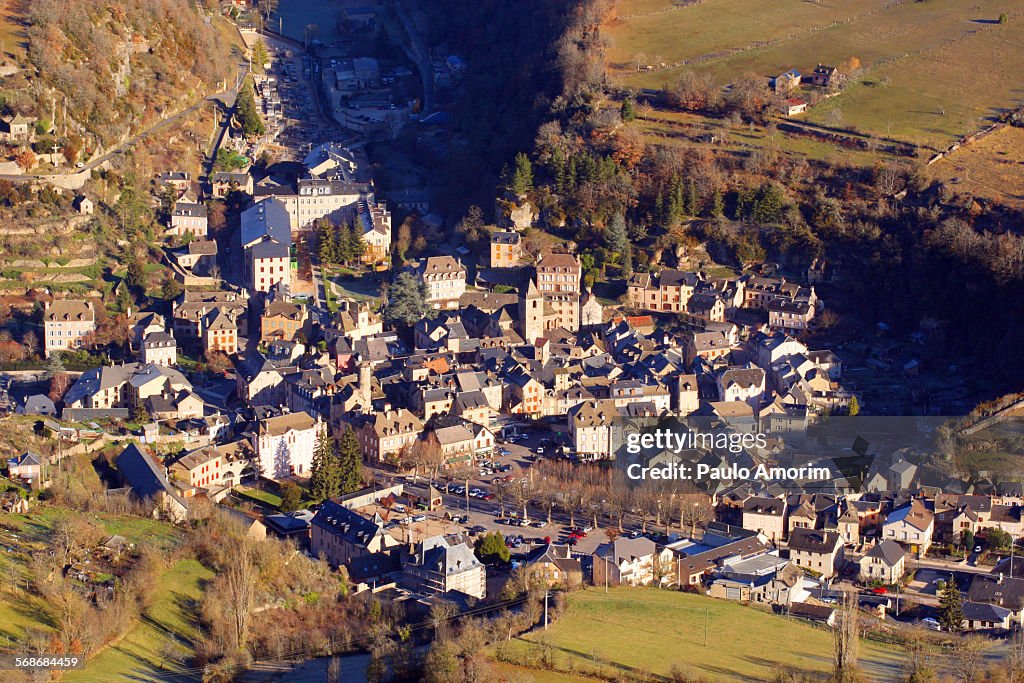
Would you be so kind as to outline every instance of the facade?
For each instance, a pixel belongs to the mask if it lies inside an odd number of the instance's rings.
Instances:
[[[799,528],[793,530],[790,536],[788,544],[790,555],[790,560],[799,567],[810,570],[824,579],[830,579],[836,576],[844,557],[842,540],[837,532]]]
[[[560,327],[572,332],[578,331],[580,323],[579,317],[580,311],[579,305],[582,285],[582,268],[578,259],[574,255],[565,253],[543,253],[537,261],[535,279],[537,289],[543,298],[545,310],[545,329]]]
[[[308,340],[311,332],[311,321],[308,309],[301,304],[282,301],[273,301],[266,306],[260,320],[261,342],[292,341],[300,337],[304,340]]]
[[[434,308],[457,308],[460,297],[465,293],[467,271],[458,260],[450,256],[437,256],[424,259],[417,267],[417,273],[425,285],[427,290],[426,302]]]
[[[631,307],[643,310],[683,313],[688,312],[688,303],[701,282],[697,273],[679,270],[666,269],[654,274],[646,273],[633,273],[627,284],[627,301]]]
[[[784,538],[786,529],[785,525],[787,505],[785,500],[779,498],[755,497],[744,500],[743,509],[742,524],[743,528],[763,534],[766,538],[774,543],[778,543]]]
[[[479,599],[486,597],[486,569],[466,543],[451,545],[440,535],[423,540],[420,544],[413,559],[403,567],[404,582],[414,591],[430,595],[442,595],[451,591],[455,591]]]
[[[82,348],[83,340],[96,329],[95,311],[91,301],[56,300],[44,303],[44,346],[45,356],[49,357],[55,352]]]
[[[356,558],[387,550],[398,545],[398,541],[383,529],[383,520],[377,515],[367,518],[333,500],[325,500],[313,518],[310,529],[310,552],[315,557],[322,557],[332,566],[342,566]]]
[[[245,268],[246,280],[250,288],[256,291],[267,293],[275,286],[286,287],[291,284],[291,251],[292,245],[291,224],[288,212],[285,205],[275,199],[266,199],[243,211],[241,217],[241,244],[245,254]]]
[[[492,268],[510,268],[518,266],[522,255],[522,242],[520,234],[513,229],[493,231],[490,236],[490,264]]]
[[[284,479],[294,476],[309,476],[318,434],[322,427],[321,422],[303,411],[264,419],[259,421],[257,432],[253,437],[253,446],[262,476],[277,480]]]
[[[177,345],[173,336],[166,332],[161,331],[148,334],[143,340],[141,354],[143,363],[167,367],[174,367],[177,363]]]
[[[916,499],[909,504],[895,510],[887,516],[882,526],[882,538],[895,541],[904,547],[908,551],[923,556],[931,545],[934,526],[934,514],[927,509],[921,501]]]
[[[238,353],[238,327],[232,315],[220,308],[214,308],[203,318],[202,331],[202,338],[204,350],[208,353],[214,351],[219,351],[231,355]]]
[[[619,538],[612,542],[601,544],[594,553],[593,570],[593,582],[595,586],[607,585],[612,586],[626,585],[631,586],[659,586],[674,582],[672,551],[666,548],[659,550],[653,541],[645,537],[640,537],[635,539]]]
[[[206,205],[187,201],[178,201],[174,205],[171,213],[169,227],[166,233],[169,236],[181,236],[190,235],[195,238],[205,238],[208,233],[208,218]]]
[[[862,557],[859,562],[859,580],[866,582],[877,581],[889,585],[898,583],[906,572],[906,554],[902,546],[891,540],[883,540]]]
[[[396,458],[403,448],[410,446],[419,438],[423,431],[423,422],[407,409],[402,408],[395,410],[387,410],[370,414],[362,414],[351,416],[348,420],[353,427],[361,445],[364,459],[368,462],[375,463],[387,462]]]

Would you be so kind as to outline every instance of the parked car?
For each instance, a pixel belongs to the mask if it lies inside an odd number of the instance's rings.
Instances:
[[[504,456],[508,456],[511,455],[511,451],[508,450],[508,449],[502,448],[499,451],[500,455]],[[508,467],[506,464],[505,466],[501,466],[504,467]]]
[[[921,624],[927,628],[931,630],[937,631],[941,631],[941,626],[938,621],[934,619],[929,617],[921,620]]]
[[[540,520],[532,522],[531,526],[535,527],[536,528],[544,528],[548,525],[547,524],[546,520]]]
[[[544,453],[544,448],[542,447],[537,447],[534,452],[538,455],[543,455]]]
[[[412,517],[413,522],[422,522],[427,520],[426,516],[422,514],[418,514]]]

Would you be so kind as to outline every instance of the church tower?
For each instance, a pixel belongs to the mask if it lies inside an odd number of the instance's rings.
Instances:
[[[544,331],[544,301],[533,279],[529,278],[525,293],[520,289],[518,309],[519,331],[524,340],[528,343],[532,343],[542,336]]]

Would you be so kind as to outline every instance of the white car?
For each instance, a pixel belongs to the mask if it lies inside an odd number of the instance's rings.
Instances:
[[[921,620],[921,624],[927,628],[931,630],[937,631],[941,631],[941,626],[938,621],[932,618],[925,618]]]

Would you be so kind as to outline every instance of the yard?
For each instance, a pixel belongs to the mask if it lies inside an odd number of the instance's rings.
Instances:
[[[515,662],[536,661],[545,639],[555,648],[556,669],[564,670],[571,666],[580,672],[596,670],[608,674],[640,670],[665,675],[676,665],[697,675],[726,680],[766,680],[776,671],[789,668],[810,672],[824,672],[831,669],[832,638],[829,631],[735,603],[666,590],[614,588],[607,595],[600,588],[571,594],[567,611],[546,633],[538,631],[510,644],[509,649]],[[861,663],[870,680],[887,681],[897,678],[902,664],[902,651],[863,640],[861,644]],[[570,676],[543,678],[547,673],[538,671],[538,680],[563,681],[577,680]]]
[[[608,58],[612,78],[622,85],[637,88],[661,88],[675,80],[684,68],[711,73],[723,87],[740,74],[751,72],[768,77],[792,68],[807,72],[819,62],[835,66],[856,57],[864,68],[863,77],[839,96],[810,109],[807,120],[942,148],[964,133],[978,128],[980,120],[1017,101],[1015,80],[1006,77],[1002,65],[1018,63],[1024,49],[1024,11],[1010,12],[1007,25],[1000,25],[997,18],[1011,7],[997,0],[964,3],[951,0],[900,3],[840,0],[826,3],[756,0],[708,0],[692,6],[675,5],[671,0],[621,0],[618,15],[607,31],[612,43]],[[637,71],[637,65],[655,65],[654,71]]]
[[[183,674],[182,661],[189,656],[199,635],[195,610],[203,591],[202,584],[213,577],[213,572],[194,560],[180,560],[163,574],[152,605],[145,616],[125,636],[90,659],[84,669],[66,674],[61,679],[67,681],[126,681],[153,680]],[[199,679],[199,673],[193,672],[192,678]]]

